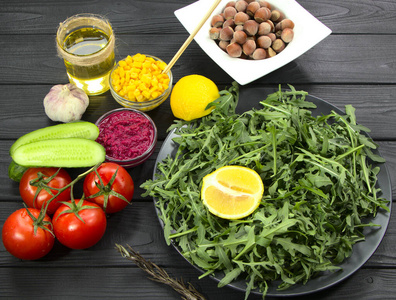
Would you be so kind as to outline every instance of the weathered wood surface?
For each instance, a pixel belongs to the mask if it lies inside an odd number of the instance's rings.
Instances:
[[[175,0],[171,1],[145,0],[123,1],[119,0],[77,1],[18,1],[2,1],[0,8],[0,160],[0,225],[15,210],[22,206],[17,184],[8,179],[7,170],[10,159],[8,152],[10,146],[21,135],[35,129],[54,124],[45,116],[42,101],[52,85],[67,82],[64,66],[55,49],[55,33],[59,22],[76,13],[88,12],[106,15],[111,21],[117,36],[117,60],[135,52],[154,54],[167,61],[171,59],[188,35],[174,15],[173,11],[195,1]],[[68,298],[117,299],[180,299],[179,295],[168,287],[147,279],[145,274],[132,263],[121,257],[114,248],[115,243],[131,245],[145,257],[163,267],[172,275],[190,282],[209,299],[243,299],[244,293],[227,287],[218,290],[216,282],[208,278],[198,280],[199,272],[185,261],[173,248],[166,245],[151,199],[141,197],[139,185],[152,176],[156,156],[167,134],[166,130],[173,121],[168,99],[160,108],[149,112],[159,129],[159,140],[156,151],[145,164],[130,170],[137,186],[133,205],[110,217],[105,237],[93,248],[81,251],[69,250],[58,243],[47,257],[33,262],[18,260],[7,253],[1,243],[0,248],[0,298],[64,299]],[[298,2],[333,31],[331,35],[299,58],[276,71],[241,88],[240,112],[258,104],[258,100],[243,99],[244,89],[256,89],[264,93],[276,89],[279,84],[291,84],[333,104],[341,109],[348,104],[355,106],[358,122],[370,128],[370,135],[380,146],[381,155],[386,159],[392,185],[392,199],[396,200],[396,26],[396,1],[358,1],[302,0]],[[392,217],[385,237],[375,253],[362,268],[343,282],[325,290],[299,299],[393,299],[396,292],[396,255],[394,249],[396,242],[396,221]],[[210,77],[222,88],[231,84],[232,80],[193,41],[173,68],[174,82],[186,75],[195,73]],[[105,112],[119,106],[108,92],[100,96],[92,97],[84,119],[93,122]],[[249,299],[259,299],[262,297],[252,295]]]

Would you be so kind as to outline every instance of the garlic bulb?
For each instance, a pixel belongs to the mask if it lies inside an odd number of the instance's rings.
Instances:
[[[89,104],[89,98],[84,91],[73,84],[69,83],[64,85],[60,84],[52,87],[49,92],[44,99],[44,104],[45,112],[49,118],[53,121],[59,121],[65,123],[80,120],[85,111]]]

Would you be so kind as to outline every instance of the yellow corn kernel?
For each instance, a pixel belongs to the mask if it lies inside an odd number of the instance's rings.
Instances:
[[[135,68],[141,69],[143,64],[141,61],[135,61],[132,63],[132,67]]]
[[[158,62],[158,65],[161,70],[164,70],[166,68],[167,64],[164,62]]]
[[[134,90],[134,93],[135,97],[138,97],[141,93],[139,89],[138,88]]]
[[[119,73],[120,77],[124,77],[125,73],[124,68],[120,68]]]
[[[151,62],[147,61],[145,61],[142,65],[143,68],[149,69],[151,66]]]
[[[128,99],[131,100],[135,99],[135,95],[134,95],[133,91],[129,91],[127,95],[128,95]]]
[[[149,99],[151,95],[149,91],[148,90],[144,90],[142,93],[143,96],[147,99]]]

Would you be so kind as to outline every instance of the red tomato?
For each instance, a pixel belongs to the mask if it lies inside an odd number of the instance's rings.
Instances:
[[[27,260],[36,260],[46,255],[53,247],[55,238],[51,230],[52,228],[50,216],[45,215],[41,222],[35,220],[40,219],[40,210],[32,208],[23,208],[11,214],[4,223],[2,231],[2,241],[7,251],[17,258]],[[27,209],[33,215],[34,219],[28,214]],[[35,228],[36,224],[36,232],[34,232]]]
[[[96,204],[85,200],[78,199],[73,201],[69,201],[63,204],[58,208],[53,217],[53,226],[55,235],[59,242],[72,249],[86,249],[96,244],[101,239],[105,232],[107,224],[106,216],[102,208]]]
[[[115,163],[103,163],[98,167],[97,171],[102,181],[102,184],[94,170],[85,177],[83,186],[83,190],[86,200],[96,203],[105,209],[106,213],[114,213],[122,210],[131,202],[134,191],[134,183],[131,176],[129,174],[123,167]],[[122,195],[125,199],[120,198],[119,195]],[[113,177],[116,171],[117,171],[115,178]]]
[[[50,188],[63,188],[71,182],[71,178],[67,172],[63,169],[53,168],[47,168],[41,167],[39,168],[29,168],[22,176],[19,186],[19,190],[22,198],[28,207],[40,209],[55,195],[59,192],[58,191]],[[52,215],[60,205],[59,201],[66,201],[70,200],[70,187],[60,194],[48,205],[47,214]],[[49,188],[48,189],[54,194],[52,195],[42,187],[46,184]],[[49,178],[59,170],[55,177]],[[35,195],[39,189],[39,192],[35,200]],[[34,180],[34,182],[30,181]]]

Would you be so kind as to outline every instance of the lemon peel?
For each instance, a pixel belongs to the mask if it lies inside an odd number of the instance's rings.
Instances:
[[[173,115],[178,118],[188,121],[195,119],[197,119],[209,114],[213,108],[207,110],[206,108],[209,103],[220,97],[218,88],[214,82],[208,78],[201,75],[193,74],[182,77],[173,87],[170,99],[170,104]]]

